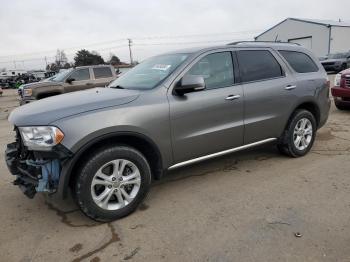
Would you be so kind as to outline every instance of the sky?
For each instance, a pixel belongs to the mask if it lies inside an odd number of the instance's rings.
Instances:
[[[133,39],[132,49],[134,60],[140,61],[151,56],[169,51],[188,47],[224,44],[234,41],[243,40],[251,40],[260,33],[288,17],[303,18],[342,20],[349,20],[350,0],[327,1],[323,0],[251,0],[247,1],[227,0],[195,0],[191,1],[181,0],[135,0],[131,1],[111,0],[30,0],[0,0],[0,68],[36,69],[45,68],[45,56],[48,63],[53,62],[55,54],[57,49],[63,49],[72,63],[76,51],[83,48],[100,53],[107,60],[111,53],[116,54],[122,61],[129,62],[128,38]]]

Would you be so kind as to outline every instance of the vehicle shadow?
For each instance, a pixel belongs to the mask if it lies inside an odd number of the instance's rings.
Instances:
[[[152,205],[152,199],[160,198],[161,199],[166,199],[166,196],[161,195],[166,191],[153,189],[167,186],[171,183],[179,182],[196,177],[213,176],[211,175],[219,176],[227,174],[227,172],[233,173],[236,171],[242,171],[249,173],[251,172],[247,165],[249,161],[264,161],[275,158],[288,158],[281,155],[273,144],[268,144],[266,145],[262,145],[255,148],[233,153],[194,164],[171,171],[166,173],[161,180],[154,181],[150,188],[150,192],[147,197],[139,207],[137,211],[144,211]],[[76,204],[72,196],[70,194],[65,200],[57,199],[53,194],[53,197],[44,196],[45,203],[49,210],[56,212],[56,215],[60,217],[62,223],[70,227],[91,227],[100,225],[100,223],[93,221],[83,215]],[[136,216],[137,212],[134,213]]]

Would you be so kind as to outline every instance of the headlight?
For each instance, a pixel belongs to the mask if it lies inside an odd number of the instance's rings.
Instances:
[[[24,145],[28,147],[28,149],[33,150],[49,151],[51,148],[61,142],[64,137],[64,135],[62,131],[56,127],[50,126],[34,126],[32,127],[19,127],[19,129]]]
[[[334,86],[340,86],[341,78],[341,74],[337,74],[335,77],[334,84]]]
[[[32,89],[28,89],[24,88],[23,91],[23,95],[26,96],[32,96]]]

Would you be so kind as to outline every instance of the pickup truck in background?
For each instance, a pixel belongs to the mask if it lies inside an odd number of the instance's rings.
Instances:
[[[341,71],[339,74],[336,75],[335,80],[334,86],[331,90],[335,105],[339,110],[343,110],[350,109],[350,69],[349,69]]]
[[[98,87],[103,87],[107,85],[112,81],[117,78],[117,76],[113,67],[109,65],[95,65],[93,66],[83,66],[79,67],[71,68],[60,73],[56,75],[48,81],[38,82],[25,85],[20,93],[20,103],[21,105],[37,100],[65,93],[73,92]]]

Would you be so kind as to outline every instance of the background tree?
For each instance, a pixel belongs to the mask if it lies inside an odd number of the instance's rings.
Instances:
[[[66,55],[64,51],[65,50],[61,50],[57,49],[55,60],[56,65],[60,68],[63,68],[68,62],[68,60]]]
[[[46,70],[50,71],[54,71],[57,72],[62,68],[60,67],[55,63],[57,62],[49,64],[48,64],[46,68]]]
[[[111,53],[110,56],[110,58],[109,63],[114,66],[119,65],[121,64],[121,60],[116,55]]]
[[[105,64],[105,62],[103,58],[96,52],[92,51],[93,52],[89,52],[88,50],[83,49],[79,51],[76,54],[74,58],[75,66],[95,65],[101,64]]]

